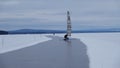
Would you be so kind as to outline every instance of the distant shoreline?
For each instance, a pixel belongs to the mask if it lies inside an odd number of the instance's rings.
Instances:
[[[41,30],[27,29],[19,29],[21,30],[8,31],[1,31],[0,35],[4,35],[13,34],[59,34],[66,33],[66,30]],[[73,30],[72,33],[119,33],[120,31],[120,30]]]
[[[9,34],[11,33],[7,34],[5,35],[11,35],[24,34],[64,34],[66,32],[62,33],[15,33]],[[120,31],[118,32],[110,31],[112,32],[71,32],[74,33],[120,33]]]

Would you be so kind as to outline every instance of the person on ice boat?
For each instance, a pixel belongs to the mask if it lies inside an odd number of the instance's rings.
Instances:
[[[69,40],[68,35],[67,33],[65,36],[64,34],[64,40]]]

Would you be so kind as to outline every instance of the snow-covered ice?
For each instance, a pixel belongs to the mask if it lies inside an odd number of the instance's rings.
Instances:
[[[80,36],[77,34],[73,35],[77,38],[79,37],[83,43],[85,43],[87,45],[89,58],[90,62],[90,68],[120,68],[120,64],[119,66],[120,60],[120,33],[93,33],[89,34],[81,34]]]
[[[23,35],[25,34],[21,35],[0,35],[0,53],[3,53],[15,50],[27,47],[32,46],[38,43],[50,40],[50,38],[48,38],[44,35],[40,34],[42,35],[38,34],[32,34],[34,35],[28,34]]]
[[[0,35],[0,68],[82,68],[120,68],[120,64],[119,66],[120,60],[120,41],[119,43],[120,37],[120,33],[74,33],[76,34],[72,34],[72,36],[71,41],[63,41],[63,38],[64,34],[49,35],[50,34],[34,35]]]

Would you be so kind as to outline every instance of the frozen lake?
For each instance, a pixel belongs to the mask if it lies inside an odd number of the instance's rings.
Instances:
[[[38,35],[0,35],[0,68],[120,68],[120,64],[119,66],[120,60],[120,41],[119,43],[120,37],[120,33],[80,33],[76,34],[72,34],[72,37],[70,41],[63,41],[63,38],[64,34],[59,34],[53,35],[47,34],[43,35],[36,34]]]

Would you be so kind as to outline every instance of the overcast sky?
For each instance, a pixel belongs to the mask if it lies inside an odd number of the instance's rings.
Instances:
[[[104,28],[119,28],[120,26],[120,0],[0,0],[0,30],[9,30],[26,29],[54,29],[65,30],[66,28],[66,12],[69,11],[71,16],[72,26],[73,30],[87,29]]]

